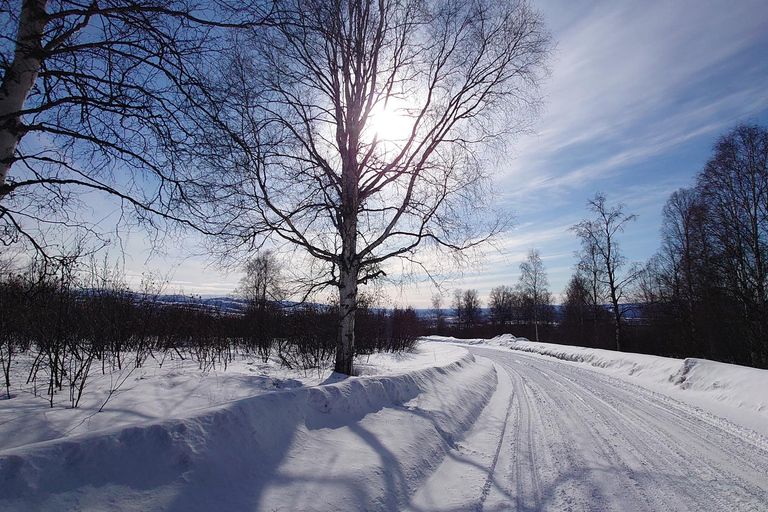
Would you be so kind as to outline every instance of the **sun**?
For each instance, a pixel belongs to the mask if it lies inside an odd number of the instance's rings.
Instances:
[[[408,140],[411,136],[414,121],[412,117],[408,115],[408,110],[407,106],[404,102],[400,101],[389,100],[387,103],[381,102],[374,107],[368,120],[368,138],[372,141],[375,137],[377,141],[399,145]]]

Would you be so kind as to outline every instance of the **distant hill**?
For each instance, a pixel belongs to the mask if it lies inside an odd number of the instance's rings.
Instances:
[[[220,312],[233,314],[242,313],[246,308],[246,303],[243,299],[231,296],[200,296],[176,294],[161,295],[158,299],[160,303],[193,305]],[[639,303],[624,304],[630,308],[626,315],[627,318],[641,318],[643,305]],[[433,310],[429,308],[415,308],[414,310],[420,319],[429,319],[433,317]],[[563,305],[553,305],[552,307],[558,317],[563,314],[565,309]],[[481,316],[486,319],[491,318],[491,308],[481,308]],[[443,310],[447,317],[451,317],[454,312],[452,308],[444,308]],[[373,308],[377,311],[391,312],[392,308]],[[299,304],[294,302],[287,302],[283,305],[290,307]],[[607,304],[602,307],[610,310],[611,306]]]

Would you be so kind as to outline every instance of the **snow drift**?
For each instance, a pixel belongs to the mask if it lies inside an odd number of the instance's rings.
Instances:
[[[494,366],[465,353],[453,363],[392,376],[351,378],[335,384],[272,392],[196,412],[186,417],[34,444],[0,452],[0,510],[303,510],[356,509],[379,510],[402,508],[415,487],[435,470],[452,446],[468,431],[494,392],[497,381]]]

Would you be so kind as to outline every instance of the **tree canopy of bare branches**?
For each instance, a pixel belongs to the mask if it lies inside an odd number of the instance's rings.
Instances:
[[[530,249],[525,261],[521,262],[520,267],[520,276],[519,283],[523,300],[530,304],[535,332],[535,340],[539,342],[539,323],[541,316],[541,308],[549,306],[551,299],[551,295],[549,291],[549,285],[545,267],[541,258],[540,253],[537,249]]]
[[[452,304],[458,329],[467,332],[480,323],[482,315],[482,305],[477,290],[471,289],[465,290],[455,289]]]
[[[195,72],[200,63],[213,58],[223,42],[225,29],[250,26],[254,8],[239,16],[230,2],[214,1],[202,5],[190,0],[105,0],[86,2],[66,0],[1,0],[0,5],[0,243],[6,246],[21,241],[45,256],[64,228],[77,228],[95,236],[104,233],[105,228],[98,225],[102,211],[90,218],[83,213],[88,207],[84,192],[108,193],[122,204],[124,215],[134,214],[133,220],[150,224],[164,218],[191,225],[176,207],[184,199],[184,177],[173,155],[185,151],[186,132],[191,127],[189,113],[195,105],[188,99],[206,88]]]
[[[703,357],[759,367],[768,367],[768,218],[768,128],[753,124],[739,124],[714,143],[712,155],[697,177],[695,187],[673,191],[662,212],[662,246],[643,271],[642,289],[648,312],[646,316],[657,330],[654,336],[667,346],[669,356]]]
[[[622,202],[614,206],[606,205],[606,196],[599,192],[587,204],[587,208],[595,215],[595,219],[585,219],[570,228],[581,240],[583,253],[586,257],[580,266],[586,269],[592,269],[595,281],[606,287],[611,301],[616,339],[616,350],[621,350],[622,322],[627,310],[622,303],[629,285],[637,278],[637,270],[631,270],[622,276],[621,271],[627,262],[625,256],[621,252],[617,236],[624,231],[627,224],[637,219],[635,214],[628,215],[624,213],[625,206]]]
[[[521,300],[520,295],[513,287],[505,285],[500,285],[490,290],[488,305],[491,311],[492,318],[499,326],[504,326],[512,322],[515,308],[519,308]]]
[[[712,156],[699,176],[697,187],[707,207],[707,224],[709,241],[720,256],[716,261],[719,266],[719,273],[734,300],[740,304],[749,340],[752,364],[765,366],[768,359],[768,129],[757,125],[741,124],[717,141]]]
[[[357,287],[384,274],[386,261],[393,258],[424,264],[415,254],[417,248],[456,251],[474,247],[506,228],[505,218],[488,211],[489,175],[483,161],[483,149],[528,126],[538,106],[537,86],[545,73],[545,61],[552,44],[539,15],[526,1],[380,0],[309,1],[273,0],[267,4],[274,23],[237,40],[238,52],[221,67],[216,98],[209,98],[210,114],[199,149],[201,200],[213,206],[206,214],[226,235],[220,243],[223,251],[251,250],[268,238],[300,248],[319,266],[317,286],[337,286],[340,300],[340,333],[335,370],[351,374]],[[386,135],[375,119],[384,112],[398,117],[399,132]]]

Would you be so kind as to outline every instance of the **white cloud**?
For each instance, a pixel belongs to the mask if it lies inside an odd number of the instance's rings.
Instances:
[[[559,47],[550,82],[543,88],[549,104],[536,128],[538,135],[519,138],[513,150],[519,157],[500,166],[501,179],[497,190],[518,213],[518,225],[500,245],[501,252],[488,252],[484,268],[469,270],[464,277],[447,286],[478,287],[483,295],[494,285],[516,283],[519,264],[530,247],[539,248],[549,270],[551,289],[559,294],[570,276],[578,240],[567,228],[588,215],[583,205],[598,189],[606,192],[610,202],[626,201],[629,212],[641,213],[641,219],[627,230],[624,247],[632,260],[647,257],[656,249],[661,207],[672,190],[690,183],[696,170],[700,169],[716,136],[747,116],[766,115],[768,100],[764,84],[768,81],[768,12],[764,0],[726,2],[719,0],[600,1],[540,0],[534,3],[544,11]],[[173,279],[197,293],[220,293],[234,288],[238,276],[219,276],[196,259],[173,263]],[[387,289],[394,301],[428,307],[433,290],[429,284]],[[681,148],[692,148],[696,151],[683,154]],[[645,174],[638,175],[637,166],[642,166]]]

